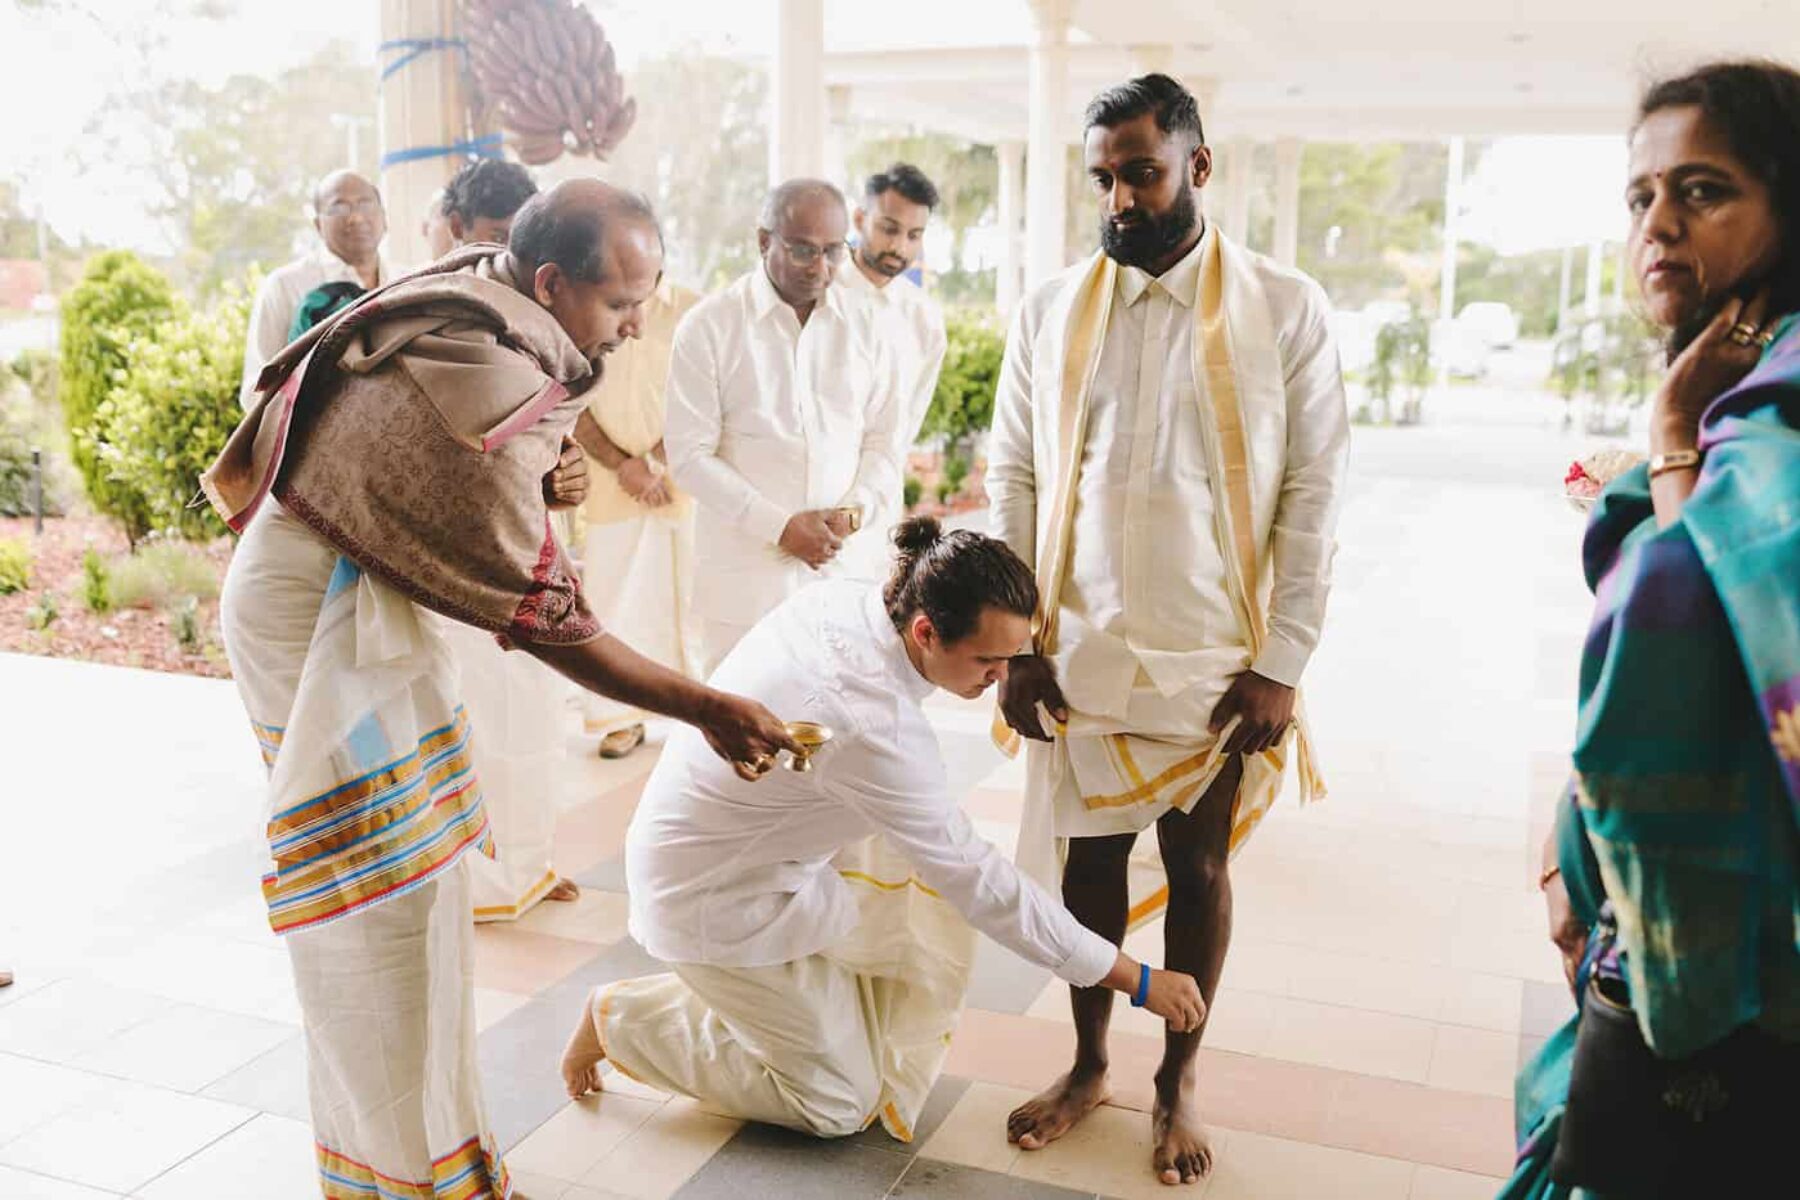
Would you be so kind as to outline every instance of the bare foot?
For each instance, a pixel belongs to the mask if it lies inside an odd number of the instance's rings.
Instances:
[[[550,890],[546,893],[544,898],[549,901],[568,902],[578,900],[580,893],[579,885],[569,879],[560,877]]]
[[[1164,1185],[1195,1184],[1211,1171],[1212,1151],[1199,1119],[1193,1080],[1187,1080],[1172,1089],[1166,1089],[1159,1084],[1152,1117],[1153,1167]]]
[[[1104,1068],[1094,1071],[1075,1070],[1062,1077],[1048,1088],[1010,1114],[1007,1129],[1008,1140],[1026,1150],[1037,1150],[1062,1136],[1094,1108],[1108,1100],[1111,1095],[1106,1073]]]
[[[571,1098],[579,1098],[588,1093],[603,1090],[600,1066],[606,1055],[600,1042],[594,1019],[594,999],[591,995],[583,1007],[579,1020],[571,1035],[561,1062],[561,1069],[567,1091]]]

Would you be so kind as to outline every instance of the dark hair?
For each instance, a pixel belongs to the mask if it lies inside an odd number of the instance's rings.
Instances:
[[[876,198],[889,191],[895,191],[907,200],[935,211],[940,201],[940,196],[932,181],[918,168],[908,163],[896,162],[883,171],[869,176],[865,185],[865,197]]]
[[[511,218],[539,189],[528,171],[522,164],[496,159],[477,159],[462,167],[445,186],[441,207],[444,216],[457,215],[466,220]]]
[[[1154,114],[1157,128],[1165,133],[1190,133],[1197,144],[1204,144],[1205,138],[1197,103],[1193,95],[1176,80],[1165,74],[1153,73],[1135,78],[1102,91],[1088,105],[1084,114],[1084,131],[1097,126],[1112,128],[1149,112]]]
[[[543,263],[555,263],[565,275],[590,284],[604,281],[606,233],[609,222],[621,218],[642,220],[661,232],[649,202],[635,193],[621,192],[608,204],[558,203],[554,192],[540,192],[529,198],[516,214],[511,229],[508,247],[526,279],[532,277]]]
[[[917,612],[924,612],[945,643],[955,643],[975,631],[982,609],[992,607],[1026,617],[1033,615],[1039,598],[1032,572],[1005,543],[970,530],[944,531],[936,517],[913,516],[896,527],[891,538],[898,554],[883,593],[886,610],[897,631]]]
[[[1783,243],[1770,281],[1773,314],[1785,314],[1800,309],[1800,72],[1771,60],[1740,60],[1709,63],[1687,74],[1652,84],[1641,98],[1633,131],[1649,116],[1666,108],[1694,106],[1724,139],[1742,166],[1768,187]]]

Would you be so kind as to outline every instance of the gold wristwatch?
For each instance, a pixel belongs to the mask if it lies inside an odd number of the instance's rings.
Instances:
[[[1686,449],[1653,455],[1649,461],[1648,476],[1653,479],[1667,472],[1697,468],[1702,460],[1702,452],[1697,449]]]

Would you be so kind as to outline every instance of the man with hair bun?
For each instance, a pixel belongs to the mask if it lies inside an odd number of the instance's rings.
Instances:
[[[942,1065],[967,984],[974,928],[1075,985],[1122,990],[1182,1031],[1197,1027],[1204,1010],[1193,978],[1140,965],[1088,930],[980,836],[951,796],[939,746],[921,705],[936,687],[973,699],[1001,680],[1028,639],[1037,590],[1028,569],[1003,543],[971,531],[944,532],[932,518],[913,518],[895,531],[896,558],[885,586],[850,580],[821,581],[788,599],[748,632],[718,669],[712,682],[758,699],[789,719],[795,738],[814,746],[801,771],[770,766],[759,783],[708,757],[700,740],[679,731],[649,778],[626,839],[631,935],[670,970],[593,991],[571,1035],[562,1070],[572,1097],[599,1089],[604,1058],[636,1081],[698,1099],[717,1111],[825,1137],[848,1137],[879,1119],[891,1135],[906,1142]]]

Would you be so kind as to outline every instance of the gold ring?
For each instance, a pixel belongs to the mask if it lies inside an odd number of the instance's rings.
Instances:
[[[1759,332],[1756,336],[1756,341],[1759,346],[1766,348],[1774,343],[1775,337],[1772,331],[1766,329]]]
[[[1740,322],[1732,327],[1727,335],[1728,339],[1741,346],[1750,347],[1761,344],[1759,340],[1760,332],[1756,327],[1746,323]]]

